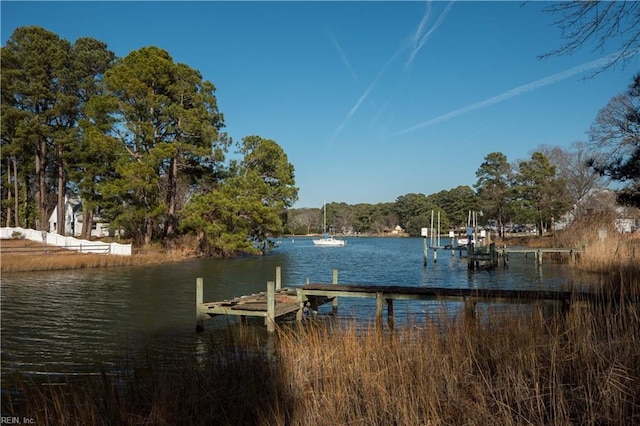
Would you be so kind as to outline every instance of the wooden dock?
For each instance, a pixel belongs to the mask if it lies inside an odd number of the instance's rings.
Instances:
[[[522,254],[526,257],[530,254],[534,255],[535,261],[538,266],[542,265],[543,257],[544,254],[567,254],[573,262],[579,253],[578,249],[556,248],[523,248],[519,249],[511,248],[496,248],[494,242],[488,246],[472,247],[467,247],[468,265],[468,269],[473,270],[497,267],[501,260],[504,267],[508,266],[509,258],[510,254]]]
[[[274,332],[277,318],[295,313],[297,320],[302,320],[305,311],[317,312],[319,306],[331,302],[333,306],[333,314],[337,313],[338,299],[344,297],[376,299],[375,319],[378,325],[382,324],[383,310],[386,305],[389,328],[393,326],[393,300],[429,300],[462,302],[465,316],[469,318],[475,317],[475,307],[477,303],[498,303],[527,304],[546,301],[556,303],[565,311],[575,304],[594,303],[619,303],[614,296],[590,292],[481,289],[455,288],[442,288],[407,286],[369,285],[361,284],[339,285],[337,280],[338,270],[333,270],[333,283],[310,283],[294,288],[279,288],[280,267],[277,267],[277,281],[268,281],[267,291],[218,302],[202,302],[203,278],[198,278],[196,284],[196,331],[203,331],[203,321],[219,315],[232,315],[242,317],[264,317],[268,332]]]
[[[210,302],[203,302],[203,289],[204,285],[202,277],[196,280],[196,315],[197,323],[196,328],[198,332],[203,331],[203,321],[220,315],[227,315],[238,316],[242,319],[249,317],[263,317],[268,331],[274,331],[276,318],[296,313],[296,319],[301,320],[304,310],[310,306],[317,310],[317,307],[334,300],[327,297],[313,297],[312,301],[305,297],[299,288],[281,288],[281,267],[276,267],[276,280],[267,282],[266,292],[237,297],[229,300]],[[337,284],[338,271],[333,270],[333,283]],[[334,309],[337,309],[337,299],[334,305]]]

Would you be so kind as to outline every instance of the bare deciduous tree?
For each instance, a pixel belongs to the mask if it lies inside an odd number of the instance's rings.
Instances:
[[[600,156],[590,160],[591,166],[601,174],[609,176],[614,180],[628,183],[627,187],[618,192],[618,201],[624,204],[633,205],[640,207],[640,73],[635,76],[632,84],[627,92],[612,98],[609,102],[599,113],[591,127],[590,134],[591,147],[595,153],[600,153]]]
[[[558,177],[564,180],[572,203],[576,204],[594,189],[603,188],[606,184],[607,178],[601,175],[597,172],[589,165],[589,160],[600,157],[600,154],[589,149],[588,145],[584,142],[575,142],[567,149],[560,147],[553,147],[544,145],[538,148],[538,151],[542,152],[556,168]]]
[[[555,23],[561,30],[565,43],[558,48],[540,56],[543,58],[551,56],[571,54],[593,41],[594,50],[603,50],[607,47],[616,46],[617,52],[615,58],[607,65],[601,71],[610,67],[619,62],[625,63],[640,51],[640,2],[634,1],[613,1],[592,0],[588,1],[579,1],[555,2],[543,8],[543,12],[561,15]]]

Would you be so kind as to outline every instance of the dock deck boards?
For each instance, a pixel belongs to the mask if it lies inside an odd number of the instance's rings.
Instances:
[[[247,316],[266,317],[268,308],[268,296],[266,292],[262,292],[254,294],[242,296],[227,300],[212,302],[208,302],[200,304],[202,313],[211,317],[219,315],[228,315]],[[300,307],[295,289],[284,288],[275,292],[275,316],[277,317],[298,311]]]

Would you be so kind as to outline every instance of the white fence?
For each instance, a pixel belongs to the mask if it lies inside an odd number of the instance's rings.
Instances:
[[[25,238],[29,240],[40,242],[55,246],[62,247],[82,253],[96,253],[117,255],[130,256],[132,253],[132,244],[107,243],[96,241],[83,240],[72,237],[64,236],[44,231],[39,231],[17,227],[2,227],[0,230],[0,239],[12,239],[19,235],[19,238]]]

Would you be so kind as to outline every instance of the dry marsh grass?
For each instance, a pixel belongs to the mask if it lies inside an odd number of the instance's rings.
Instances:
[[[41,271],[52,270],[94,268],[166,263],[183,260],[182,254],[174,253],[164,253],[158,250],[150,250],[137,253],[131,256],[123,256],[85,253],[81,254],[72,251],[50,246],[44,246],[40,243],[26,240],[1,240],[0,245],[0,272],[9,272]]]
[[[173,257],[169,255],[159,253],[157,254],[144,254],[129,256],[125,256],[90,254],[43,255],[39,256],[31,256],[6,254],[1,256],[1,265],[0,270],[3,272],[16,272],[70,269],[97,268],[119,266],[125,266],[164,263],[181,260],[180,258]]]
[[[592,313],[582,312],[567,322],[551,323],[539,316],[494,314],[487,323],[471,327],[456,323],[445,330],[428,324],[404,328],[401,332],[383,338],[372,330],[358,334],[351,330],[334,336],[324,330],[308,330],[300,337],[290,338],[284,345],[281,377],[289,377],[305,417],[296,418],[296,424],[399,424],[408,425],[431,424],[628,424],[629,420],[640,419],[640,393],[636,385],[640,373],[639,348],[627,345],[638,340],[638,330],[620,329],[614,324],[597,324]]]
[[[3,414],[34,417],[37,424],[96,425],[120,424],[223,425],[424,425],[621,424],[636,424],[640,419],[640,328],[628,322],[640,319],[637,304],[605,314],[587,307],[571,312],[568,317],[546,317],[538,311],[493,313],[474,325],[460,320],[446,324],[430,322],[409,324],[393,332],[381,332],[374,327],[357,328],[351,324],[330,328],[323,323],[307,322],[300,326],[277,328],[273,355],[262,352],[253,339],[210,348],[205,356],[185,356],[179,360],[158,359],[152,356],[124,365],[116,372],[104,373],[97,379],[46,387],[24,380],[17,385],[23,399],[12,401],[4,395]]]
[[[600,275],[600,290],[607,291],[638,294],[640,290],[638,282],[640,275],[640,233],[628,234],[619,234],[613,225],[613,218],[609,215],[595,215],[582,218],[574,223],[571,228],[558,233],[556,239],[561,247],[571,247],[580,248],[580,254],[574,266],[579,269]],[[607,237],[601,239],[601,229]]]

